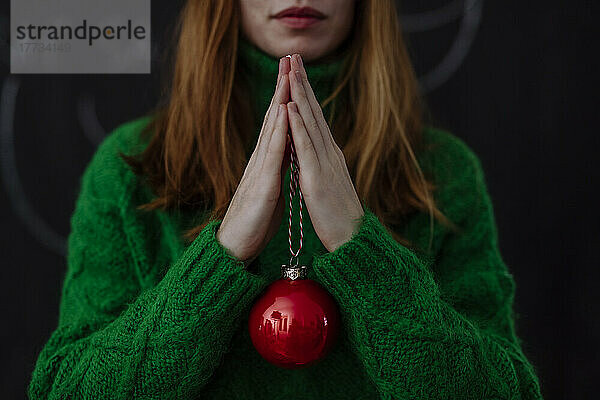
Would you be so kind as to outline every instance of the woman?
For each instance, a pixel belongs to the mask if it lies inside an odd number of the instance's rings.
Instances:
[[[169,101],[149,115],[118,127],[100,146],[82,178],[80,195],[72,219],[67,272],[63,288],[58,325],[39,356],[29,389],[30,398],[154,398],[158,399],[233,398],[336,398],[393,399],[407,398],[541,399],[538,379],[516,336],[513,311],[515,283],[499,253],[493,211],[479,159],[460,139],[422,123],[422,106],[392,0],[306,2],[250,0],[216,2],[189,0],[181,14]],[[309,367],[289,371],[269,364],[253,349],[246,326],[250,306],[268,284],[279,277],[279,266],[288,259],[285,189],[289,183],[290,141],[297,152],[305,210],[302,264],[310,265],[308,277],[321,283],[337,301],[343,320],[343,333],[327,357]],[[319,12],[311,19],[288,7],[308,4]]]

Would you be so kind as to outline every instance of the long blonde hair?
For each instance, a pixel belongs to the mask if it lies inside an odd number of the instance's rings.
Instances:
[[[185,232],[185,238],[191,242],[210,219],[223,218],[247,163],[245,149],[252,137],[253,117],[248,99],[244,96],[247,86],[238,73],[237,53],[240,24],[240,8],[237,0],[210,1],[188,0],[181,12],[177,25],[175,55],[167,102],[156,109],[156,115],[144,133],[151,136],[150,143],[140,155],[124,156],[135,172],[147,179],[156,197],[139,208],[146,210],[195,207],[200,207],[207,211],[205,220]],[[398,225],[413,211],[429,213],[431,229],[435,217],[446,225],[453,225],[437,208],[433,198],[434,184],[427,179],[417,162],[417,155],[423,145],[422,136],[424,103],[419,93],[418,83],[404,41],[394,0],[357,0],[349,57],[330,96],[321,103],[322,108],[332,102],[328,121],[335,139],[342,149],[359,197],[384,223]],[[395,239],[406,245],[411,245],[409,240],[390,230]],[[341,101],[345,112],[336,114],[335,110]]]

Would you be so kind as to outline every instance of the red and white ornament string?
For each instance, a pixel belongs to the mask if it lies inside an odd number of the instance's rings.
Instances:
[[[298,256],[302,248],[303,238],[302,211],[302,204],[303,198],[299,182],[299,166],[297,160],[293,141],[291,141],[290,162],[290,175],[289,218],[288,231],[289,247],[291,255],[289,265],[292,266],[292,260],[296,257],[296,261],[295,265],[298,265]],[[299,213],[300,237],[298,250],[294,251],[292,247],[292,219],[293,207],[292,202],[296,192],[299,194]]]

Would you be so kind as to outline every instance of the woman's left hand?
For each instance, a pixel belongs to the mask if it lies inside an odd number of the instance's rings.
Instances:
[[[364,211],[350,176],[343,153],[334,140],[321,108],[309,83],[300,55],[295,53],[291,58],[289,77],[292,101],[288,103],[288,117],[299,166],[299,182],[303,197],[316,233],[325,247],[331,252],[349,240],[358,228],[359,218],[364,215]]]

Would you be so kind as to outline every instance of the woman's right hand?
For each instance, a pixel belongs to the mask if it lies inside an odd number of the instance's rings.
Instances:
[[[216,235],[218,241],[234,256],[248,265],[257,257],[270,241],[280,226],[284,210],[283,181],[290,162],[290,140],[288,134],[288,117],[286,105],[290,97],[290,88],[288,74],[290,70],[290,61],[288,57],[281,57],[279,64],[279,71],[277,85],[269,107],[265,115],[255,150],[252,154],[243,175]]]

